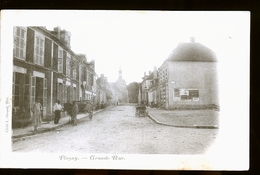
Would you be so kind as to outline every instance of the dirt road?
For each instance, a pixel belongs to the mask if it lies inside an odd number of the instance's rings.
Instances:
[[[149,117],[135,117],[135,108],[132,106],[116,106],[118,107],[111,108],[95,115],[91,121],[87,118],[82,119],[77,126],[72,126],[68,125],[53,131],[33,136],[32,138],[13,143],[13,152],[28,152],[51,153],[95,153],[118,154],[203,154],[215,139],[216,139],[218,130],[210,129],[174,128],[176,127],[164,126],[154,123]]]

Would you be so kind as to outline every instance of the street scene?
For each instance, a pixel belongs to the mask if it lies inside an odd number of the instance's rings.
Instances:
[[[184,114],[185,112],[186,123],[177,119],[171,120],[163,119],[156,113],[163,112],[156,109],[149,109],[149,111],[155,120],[156,120],[169,125],[168,126],[160,124],[148,117],[135,117],[135,106],[125,105],[121,106],[115,106],[107,108],[95,114],[91,120],[84,113],[78,116],[85,116],[79,120],[77,127],[67,124],[62,127],[52,129],[47,132],[43,132],[39,134],[23,136],[24,140],[16,138],[12,148],[14,152],[45,153],[95,153],[118,154],[202,154],[206,152],[217,137],[218,129],[212,127],[218,123],[216,111],[209,110],[205,110],[199,113],[202,114],[210,114],[213,116],[204,116],[204,122],[203,120],[195,122],[197,125],[204,126],[204,128],[197,128],[193,127],[191,117],[198,119],[201,118],[195,115],[196,111],[178,111]],[[173,127],[174,122],[177,125],[183,127]],[[188,115],[192,113],[192,117]],[[41,127],[45,127],[43,123]],[[56,125],[52,124],[52,128]]]
[[[3,35],[1,74],[1,138],[5,141],[1,145],[3,155],[2,168],[42,168],[111,169],[210,170],[245,170],[249,167],[250,129],[250,75],[250,12],[159,11],[119,10],[93,10],[71,11],[43,10],[39,11],[21,10],[3,11]]]
[[[13,33],[12,122],[12,147],[14,152],[65,152],[151,154],[203,154],[217,136],[219,125],[219,113],[220,109],[219,100],[218,73],[218,60],[215,52],[191,35],[185,35],[185,41],[174,38],[175,45],[170,45],[168,51],[161,51],[163,56],[158,55],[153,59],[145,59],[151,53],[146,49],[147,56],[143,55],[146,48],[140,45],[136,48],[136,44],[128,44],[132,39],[147,43],[147,38],[151,38],[152,34],[146,33],[144,29],[136,30],[129,30],[129,25],[136,29],[140,26],[147,28],[155,23],[148,24],[148,20],[141,19],[140,23],[134,22],[130,24],[122,18],[121,31],[116,28],[119,24],[115,17],[111,19],[114,26],[109,25],[104,21],[103,25],[109,27],[114,34],[114,46],[107,50],[109,44],[98,49],[91,37],[100,35],[88,35],[88,32],[70,27],[71,31],[58,25],[54,26],[13,26]],[[131,64],[131,60],[123,56],[128,48],[137,49],[142,48],[143,52],[135,52],[134,64]],[[87,41],[92,41],[92,45],[80,44],[82,37],[88,37]],[[104,37],[108,37],[104,42],[111,39],[107,31],[97,31]],[[82,26],[86,31],[93,32],[91,28],[86,28]],[[77,49],[85,45],[80,53]],[[119,32],[125,32],[123,39]],[[74,36],[80,41],[75,43]],[[122,49],[115,50],[115,45]],[[106,60],[106,52],[110,58]],[[158,50],[165,48],[157,46]],[[94,20],[92,25],[97,25]],[[92,55],[96,51],[96,56]]]

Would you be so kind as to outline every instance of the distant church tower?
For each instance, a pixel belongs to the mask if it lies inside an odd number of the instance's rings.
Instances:
[[[122,77],[122,71],[120,66],[119,71],[119,77]]]
[[[128,94],[126,82],[123,78],[122,75],[122,71],[120,66],[118,73],[119,75],[117,81],[116,80],[115,85],[117,90],[117,94],[120,96],[118,96],[120,100],[120,102],[127,103],[128,103],[129,99],[128,101]]]

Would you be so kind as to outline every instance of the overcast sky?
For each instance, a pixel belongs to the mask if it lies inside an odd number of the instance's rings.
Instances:
[[[25,14],[29,17],[34,16],[34,18],[29,20],[28,25],[46,26],[50,31],[56,26],[60,26],[61,28],[71,32],[71,49],[76,53],[82,53],[87,55],[88,60],[96,60],[96,72],[98,75],[103,74],[108,78],[108,81],[113,82],[118,78],[118,73],[120,66],[123,73],[123,77],[128,84],[134,81],[141,82],[143,76],[145,71],[153,70],[154,65],[158,68],[180,42],[189,42],[190,37],[195,37],[196,41],[212,49],[217,55],[220,62],[225,57],[231,56],[235,50],[241,48],[239,44],[249,39],[248,35],[243,34],[249,27],[244,25],[248,20],[249,15],[245,15],[246,12],[180,12],[158,11],[66,11],[36,12],[32,15],[33,11]],[[22,14],[18,14],[22,18]]]

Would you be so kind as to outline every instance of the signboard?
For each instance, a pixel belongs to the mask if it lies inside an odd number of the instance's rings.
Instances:
[[[182,100],[187,101],[199,101],[199,90],[197,89],[174,89],[174,101],[178,101]]]

